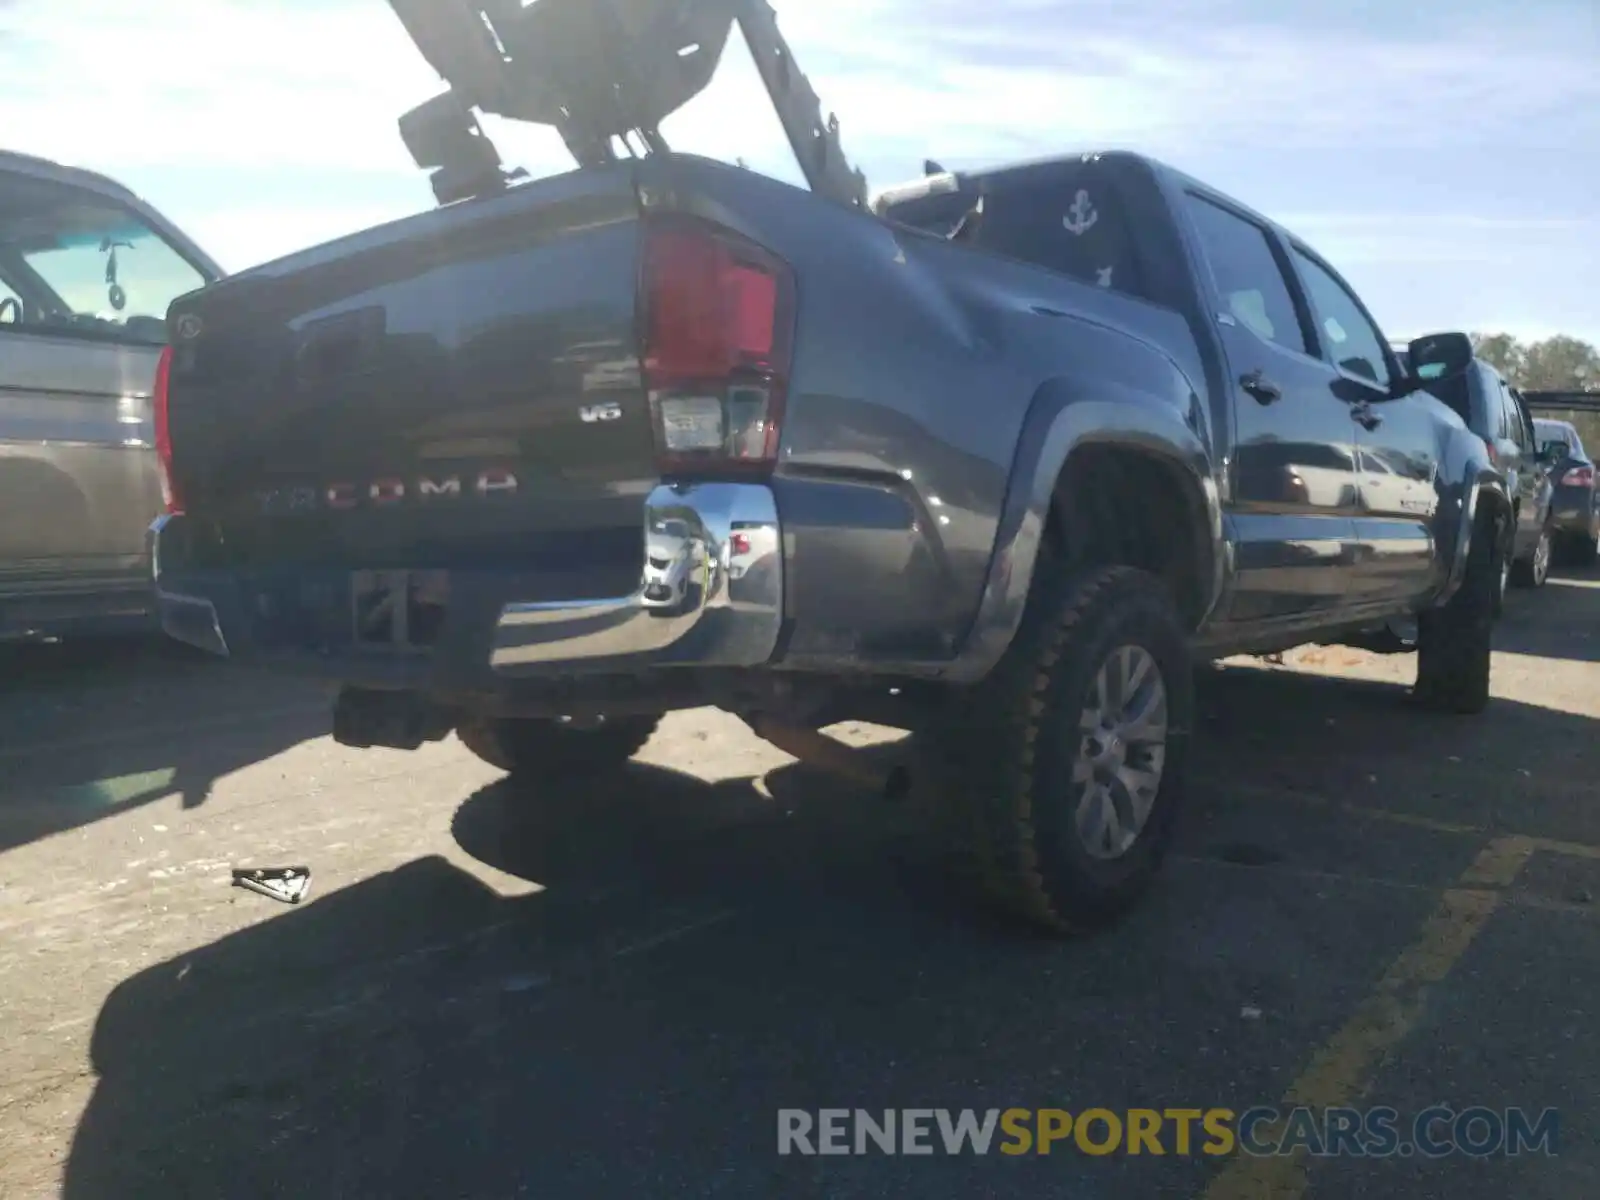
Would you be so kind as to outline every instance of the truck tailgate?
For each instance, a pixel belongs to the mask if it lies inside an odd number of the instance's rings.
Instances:
[[[216,563],[431,566],[592,562],[596,587],[627,591],[639,578],[641,504],[657,476],[649,405],[639,369],[635,312],[640,237],[632,163],[528,183],[497,197],[435,210],[271,263],[179,301],[168,316],[174,343],[167,402],[172,478],[186,512],[205,531]]]

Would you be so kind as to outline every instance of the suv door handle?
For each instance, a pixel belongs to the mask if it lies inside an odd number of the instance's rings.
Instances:
[[[1351,406],[1351,414],[1354,420],[1361,424],[1364,429],[1370,431],[1381,425],[1383,418],[1380,414],[1373,410],[1369,403],[1364,400]]]
[[[1265,378],[1261,370],[1257,369],[1241,377],[1239,381],[1241,388],[1263,405],[1269,405],[1281,399],[1282,393],[1278,386]]]

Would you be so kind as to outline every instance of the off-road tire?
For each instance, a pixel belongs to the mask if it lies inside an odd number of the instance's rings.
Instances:
[[[654,734],[661,718],[657,715],[612,717],[597,728],[568,727],[552,719],[471,716],[457,725],[456,734],[463,745],[484,762],[512,775],[541,774],[594,774],[616,769],[628,762]]]
[[[1041,556],[1019,632],[991,676],[960,701],[958,722],[945,730],[941,755],[951,771],[949,805],[964,842],[965,857],[987,895],[1013,916],[1052,934],[1092,931],[1119,918],[1145,895],[1166,852],[1185,782],[1187,745],[1193,722],[1193,671],[1185,626],[1163,581],[1145,572],[1122,566],[1071,572],[1057,555]],[[1087,693],[1109,653],[1126,644],[1141,647],[1153,658],[1166,690],[1168,731],[1161,779],[1145,825],[1132,845],[1118,859],[1096,859],[1086,851],[1072,821],[1079,789],[1071,781],[1072,766],[1085,737],[1078,727]]]
[[[1556,536],[1547,523],[1541,534],[1545,559],[1542,573],[1538,570],[1537,561],[1540,549],[1538,544],[1527,559],[1513,561],[1511,573],[1511,583],[1518,587],[1534,589],[1543,587],[1548,579],[1550,565],[1555,555]]]
[[[1434,711],[1461,714],[1479,714],[1488,704],[1496,590],[1501,576],[1502,541],[1498,517],[1487,513],[1480,517],[1473,532],[1465,573],[1459,588],[1446,605],[1425,611],[1418,616],[1418,671],[1412,699],[1422,707]]]
[[[1513,557],[1514,541],[1512,533],[1507,530],[1498,557],[1498,570],[1491,608],[1492,618],[1497,620],[1503,615],[1506,596],[1513,580],[1515,566]]]

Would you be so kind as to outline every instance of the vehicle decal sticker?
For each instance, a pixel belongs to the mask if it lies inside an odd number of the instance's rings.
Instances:
[[[1080,236],[1098,221],[1098,213],[1095,209],[1086,190],[1079,189],[1072,204],[1063,220],[1063,228],[1076,236]]]

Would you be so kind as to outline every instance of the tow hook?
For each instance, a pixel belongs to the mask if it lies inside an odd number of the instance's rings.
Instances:
[[[333,737],[338,744],[358,748],[384,748],[414,750],[426,742],[440,741],[451,733],[458,715],[454,710],[413,692],[405,691],[344,687],[337,694],[333,707]]]
[[[756,735],[781,750],[806,764],[857,783],[876,792],[886,799],[899,800],[910,792],[910,774],[902,764],[886,767],[875,762],[861,749],[849,746],[818,731],[782,722],[760,714],[741,714],[741,718]]]

